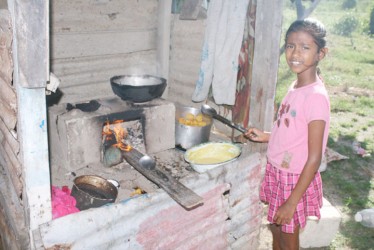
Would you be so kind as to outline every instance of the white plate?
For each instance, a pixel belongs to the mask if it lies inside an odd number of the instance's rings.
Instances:
[[[206,171],[214,168],[221,165],[226,164],[237,159],[241,153],[241,148],[235,144],[224,142],[211,142],[207,143],[204,143],[188,149],[184,155],[185,160],[189,163],[194,170],[200,173],[202,173]]]

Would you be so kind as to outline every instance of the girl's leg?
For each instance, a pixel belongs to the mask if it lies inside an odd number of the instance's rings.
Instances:
[[[295,226],[295,228],[294,233],[288,233],[280,232],[280,244],[281,248],[279,249],[295,250],[299,250],[299,226]]]
[[[270,229],[272,233],[273,238],[273,242],[272,247],[273,245],[273,250],[281,250],[281,227],[275,224],[271,224],[270,227]]]
[[[299,250],[299,226],[295,226],[295,230],[293,234],[289,233],[285,233],[281,231],[281,226],[279,226],[275,224],[271,224],[270,227],[273,237],[273,250]]]

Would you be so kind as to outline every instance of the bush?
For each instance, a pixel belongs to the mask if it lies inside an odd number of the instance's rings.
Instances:
[[[351,9],[355,8],[357,4],[356,0],[344,0],[343,5],[342,3],[342,8],[345,9]]]
[[[350,14],[343,17],[334,25],[333,32],[336,34],[343,36],[351,36],[352,32],[355,31],[358,26],[359,23],[356,17]]]
[[[374,35],[374,7],[371,11],[370,18],[369,29],[370,27],[370,34]]]

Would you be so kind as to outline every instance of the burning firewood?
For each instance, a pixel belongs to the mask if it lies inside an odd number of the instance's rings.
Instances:
[[[110,167],[118,164],[123,162],[123,158],[122,151],[130,150],[131,146],[125,144],[124,139],[128,134],[127,130],[121,127],[122,120],[119,120],[110,125],[108,121],[103,130],[103,139],[102,143],[103,149],[103,160],[102,158],[103,163],[106,167]]]
[[[106,125],[103,130],[103,153],[104,151],[103,163],[107,166],[112,166],[121,163],[124,159],[133,167],[147,178],[163,189],[177,202],[182,205],[185,209],[189,210],[197,207],[203,204],[203,198],[198,195],[178,181],[169,174],[158,167],[154,159],[128,144],[124,140],[128,133],[119,123],[124,123],[121,121],[116,124]],[[132,194],[136,195],[142,191],[139,189]]]

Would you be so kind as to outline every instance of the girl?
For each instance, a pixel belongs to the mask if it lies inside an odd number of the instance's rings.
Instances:
[[[325,38],[326,34],[324,26],[316,20],[307,19],[295,21],[289,28],[285,37],[285,52],[286,60],[291,70],[297,75],[297,79],[293,82],[282,102],[277,114],[277,118],[273,126],[271,133],[262,131],[256,128],[249,128],[245,135],[251,140],[257,142],[268,142],[267,159],[267,164],[263,181],[261,185],[260,196],[261,200],[269,204],[268,219],[271,224],[270,228],[273,236],[273,249],[299,249],[299,229],[306,226],[306,216],[315,216],[320,218],[320,209],[322,205],[322,184],[321,177],[318,171],[323,153],[326,147],[328,135],[330,118],[330,105],[328,95],[322,80],[319,76],[317,65],[325,56],[328,51]]]

